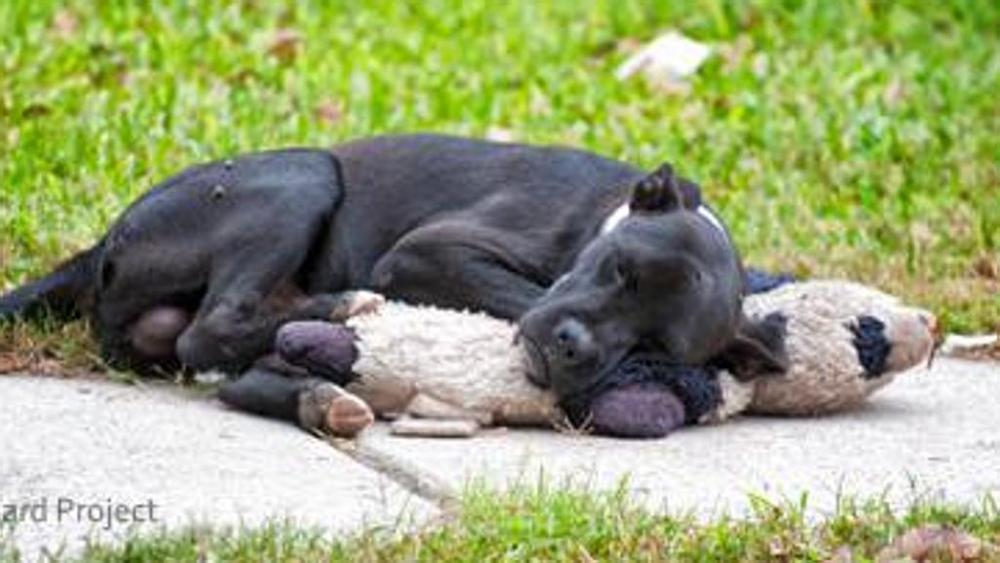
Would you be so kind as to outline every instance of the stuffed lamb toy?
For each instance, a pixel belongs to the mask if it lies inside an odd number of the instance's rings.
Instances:
[[[783,374],[741,374],[739,379],[721,368],[673,365],[654,355],[635,354],[604,384],[581,401],[561,399],[529,382],[512,323],[483,315],[384,301],[372,294],[373,311],[349,318],[345,327],[316,320],[288,323],[278,332],[275,349],[285,361],[318,372],[332,365],[348,366],[357,377],[345,387],[327,389],[323,400],[311,403],[319,412],[303,417],[310,425],[339,436],[353,436],[376,415],[393,420],[394,433],[441,436],[470,435],[479,427],[506,425],[560,427],[568,423],[601,434],[628,437],[661,437],[685,423],[719,422],[740,413],[768,415],[819,415],[856,407],[903,372],[929,360],[935,344],[935,319],[929,312],[903,305],[896,298],[869,287],[846,281],[793,282],[746,298],[743,306],[749,317],[783,325],[790,368]]]

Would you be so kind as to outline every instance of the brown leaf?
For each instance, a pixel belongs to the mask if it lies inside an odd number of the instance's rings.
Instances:
[[[928,525],[909,530],[880,552],[877,557],[877,561],[890,561],[907,558],[917,561],[924,561],[930,559],[945,559],[953,561],[969,561],[977,559],[982,555],[984,548],[982,541],[960,530],[947,526]]]
[[[771,558],[781,560],[786,560],[789,554],[781,538],[775,537],[769,541],[769,554]]]
[[[233,73],[226,77],[228,83],[236,85],[245,85],[258,79],[257,73],[251,69],[242,69],[234,73]]]
[[[25,107],[21,112],[21,116],[27,119],[46,116],[51,113],[51,108],[45,104],[37,103],[32,103]]]
[[[882,94],[882,101],[888,106],[893,107],[897,105],[905,98],[906,94],[905,87],[901,79],[895,76],[886,86]]]
[[[719,46],[719,51],[724,63],[723,69],[727,72],[731,72],[737,69],[749,56],[752,50],[753,44],[748,35],[742,35],[733,42]]]
[[[343,119],[344,111],[343,106],[339,101],[328,99],[323,101],[314,108],[314,115],[321,121],[327,124],[331,125],[339,123]]]
[[[987,279],[996,280],[1000,280],[1000,258],[987,255],[982,255],[973,262],[973,271],[979,276]]]
[[[835,550],[829,559],[826,560],[826,563],[853,563],[854,559],[852,551],[849,546],[844,545]]]
[[[52,29],[58,37],[65,39],[71,38],[75,33],[79,26],[79,20],[70,10],[62,9],[55,13],[52,23]]]
[[[20,356],[14,353],[4,353],[0,355],[0,374],[14,373],[15,372],[23,371],[29,362],[26,358]]]
[[[643,46],[643,42],[636,38],[622,38],[615,46],[615,50],[621,54],[631,54],[637,52]]]
[[[284,63],[290,63],[297,57],[302,41],[301,35],[297,31],[290,29],[284,28],[278,30],[274,33],[267,49],[268,53]]]

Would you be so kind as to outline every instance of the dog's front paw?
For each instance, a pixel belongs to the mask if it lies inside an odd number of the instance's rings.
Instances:
[[[344,292],[338,295],[339,301],[334,308],[330,316],[330,320],[336,322],[342,322],[353,317],[375,313],[384,305],[386,301],[384,297],[377,293],[365,290],[357,290]]]

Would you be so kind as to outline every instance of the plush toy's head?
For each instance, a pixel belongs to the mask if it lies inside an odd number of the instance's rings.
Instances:
[[[902,305],[896,298],[866,286],[844,281],[811,281],[787,285],[766,293],[750,296],[745,303],[745,311],[752,317],[767,317],[785,323],[785,343],[790,362],[790,369],[784,374],[764,377],[756,381],[750,411],[763,414],[801,415],[826,413],[855,406],[892,381],[895,375],[926,361],[933,350],[935,339],[935,317],[927,311]]]

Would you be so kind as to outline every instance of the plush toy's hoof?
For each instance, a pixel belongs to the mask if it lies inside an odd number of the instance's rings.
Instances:
[[[355,343],[356,337],[354,332],[347,327],[322,321],[299,321],[285,324],[279,330],[276,337],[275,348],[282,360],[305,369],[310,373],[338,384],[347,384],[353,377],[351,369],[358,357],[358,353]]]
[[[374,422],[374,413],[364,401],[333,384],[323,382],[305,391],[299,397],[298,417],[300,425],[308,429],[314,429],[326,432],[334,436],[345,438],[353,438],[368,426]]]
[[[330,404],[326,414],[327,431],[336,436],[352,438],[374,422],[374,415],[370,408],[359,398],[348,393],[334,399]]]
[[[590,424],[595,432],[602,435],[630,438],[662,438],[685,423],[685,407],[679,398],[664,385],[652,381],[621,386],[602,393],[592,402]]]
[[[368,314],[374,313],[385,304],[386,300],[381,294],[363,290],[356,290],[344,292],[338,295],[339,301],[330,316],[330,320],[336,322],[343,322],[353,317]]]

